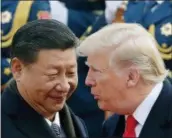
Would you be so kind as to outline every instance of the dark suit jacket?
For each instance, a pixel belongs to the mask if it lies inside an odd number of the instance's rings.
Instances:
[[[139,138],[172,138],[172,86],[168,80],[165,80],[163,84],[163,88],[159,96],[150,112],[146,121],[144,125],[140,134]],[[125,123],[124,116],[114,114],[116,115],[111,116],[109,119],[104,122],[103,127],[103,137],[122,137],[123,133],[124,133]]]
[[[19,94],[17,90],[16,83],[15,81],[12,81],[6,89],[2,95],[1,99],[2,105],[2,125],[1,123],[2,131],[2,138],[55,138],[55,137],[47,123],[44,118],[44,117],[39,114],[28,105]],[[88,137],[87,131],[84,124],[81,119],[80,119],[69,109],[67,105],[65,105],[65,107],[59,112],[60,114],[61,124],[68,138],[69,137]]]

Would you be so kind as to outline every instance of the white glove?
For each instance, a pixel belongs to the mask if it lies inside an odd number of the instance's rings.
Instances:
[[[65,24],[66,25],[67,25],[68,19],[68,10],[63,2],[61,2],[57,0],[55,1],[49,1],[50,3],[51,13],[52,19],[58,20],[59,21]]]
[[[118,1],[112,1],[106,0],[105,3],[106,7],[105,12],[105,16],[107,23],[110,23],[108,24],[112,23],[113,18],[114,20],[115,14],[117,10],[121,5],[123,1],[124,0]]]

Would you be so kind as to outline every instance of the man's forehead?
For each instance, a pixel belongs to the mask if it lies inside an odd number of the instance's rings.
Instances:
[[[77,62],[77,58],[75,52],[73,51],[68,50],[64,51],[56,50],[43,50],[45,51],[41,51],[39,54],[38,61],[37,59],[37,64],[41,65],[42,66],[50,68],[53,67],[58,67],[62,66],[69,67],[76,66]]]
[[[100,54],[98,55],[94,54],[96,55],[88,56],[87,58],[86,65],[94,67],[103,67],[108,66],[109,61],[108,54],[107,56],[105,55]]]
[[[59,62],[52,64],[48,64],[48,67],[51,68],[60,68],[61,67],[72,68],[77,66],[77,62]]]

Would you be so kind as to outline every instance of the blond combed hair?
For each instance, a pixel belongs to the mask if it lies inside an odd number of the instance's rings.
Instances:
[[[95,33],[86,38],[80,45],[77,49],[78,54],[81,56],[87,56],[90,54],[94,54],[94,53],[104,49],[108,49],[109,48],[111,52],[112,53],[107,55],[111,57],[109,61],[110,65],[114,65],[115,63],[115,57],[116,57],[121,61],[125,61],[130,62],[137,66],[141,75],[141,76],[145,82],[150,83],[157,83],[162,81],[166,78],[168,74],[168,70],[166,70],[164,63],[158,50],[156,47],[157,43],[150,33],[147,32],[141,25],[133,23],[113,23],[115,24],[108,25],[103,28]]]

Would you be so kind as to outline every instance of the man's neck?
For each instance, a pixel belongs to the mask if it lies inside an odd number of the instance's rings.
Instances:
[[[147,84],[141,83],[143,84],[139,84],[135,90],[135,92],[134,92],[136,96],[135,101],[135,107],[133,109],[133,113],[136,109],[144,100],[150,93],[155,86],[157,84]]]
[[[55,120],[55,115],[52,115],[46,118],[52,122]]]

